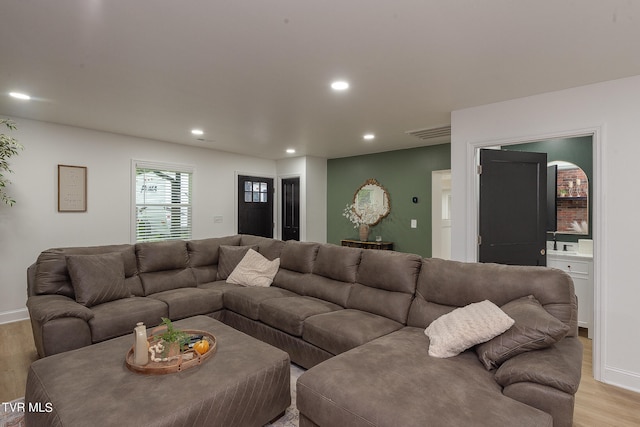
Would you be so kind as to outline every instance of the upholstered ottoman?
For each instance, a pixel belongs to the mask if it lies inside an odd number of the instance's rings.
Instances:
[[[163,375],[143,375],[131,372],[125,365],[124,358],[133,341],[132,336],[125,336],[79,349],[47,357],[33,363],[29,370],[25,400],[27,409],[25,417],[27,426],[146,426],[262,426],[283,413],[290,403],[290,364],[288,354],[205,316],[199,316],[174,322],[176,328],[205,330],[217,337],[217,352],[201,365],[178,373]]]

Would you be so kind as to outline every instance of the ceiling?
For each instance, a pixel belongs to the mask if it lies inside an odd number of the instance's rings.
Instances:
[[[293,0],[140,0],[130,1],[86,0],[1,0],[0,5],[0,114],[9,115],[274,159],[305,155],[333,158],[448,142],[448,137],[421,140],[404,132],[447,125],[453,110],[640,74],[640,2],[631,0],[554,0],[534,1],[492,0],[335,0],[315,1]],[[334,79],[348,79],[349,90],[337,93],[328,87]],[[23,102],[7,96],[10,91],[27,92],[34,98]],[[206,132],[198,138],[190,134],[193,127]],[[361,137],[368,131],[377,136],[369,142]],[[285,154],[286,148],[296,149],[296,154]]]

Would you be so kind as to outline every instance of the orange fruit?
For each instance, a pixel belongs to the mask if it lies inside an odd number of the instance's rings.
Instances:
[[[209,342],[206,340],[202,340],[198,341],[194,344],[193,349],[200,355],[202,355],[206,353],[209,349]]]

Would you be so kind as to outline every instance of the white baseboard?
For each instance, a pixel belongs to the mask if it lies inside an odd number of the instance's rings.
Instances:
[[[612,385],[632,391],[640,393],[640,374],[610,367],[605,367],[603,382]]]
[[[28,320],[29,318],[28,310],[25,308],[22,309],[3,312],[0,312],[0,324],[15,322],[17,321]]]

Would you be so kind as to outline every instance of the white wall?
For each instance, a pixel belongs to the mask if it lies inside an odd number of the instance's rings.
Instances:
[[[11,134],[26,148],[10,162],[15,173],[9,177],[13,183],[8,188],[9,194],[18,202],[12,207],[0,205],[0,323],[27,318],[26,305],[26,270],[41,251],[53,247],[113,244],[130,242],[131,201],[131,159],[185,164],[194,166],[193,209],[193,239],[235,234],[234,219],[235,172],[239,170],[259,175],[276,176],[276,161],[267,160],[204,149],[22,119],[14,119],[19,129]],[[86,213],[57,213],[57,168],[58,164],[86,166],[88,170],[88,209]],[[223,223],[214,224],[214,216],[223,216]]]
[[[639,184],[637,172],[640,157],[640,76],[639,76],[452,112],[452,160],[453,218],[452,255],[454,259],[473,261],[477,259],[474,247],[476,217],[473,158],[474,145],[543,139],[594,130],[595,201],[601,205],[594,213],[597,233],[594,237],[596,270],[596,335],[594,343],[594,362],[597,377],[605,382],[640,391],[640,311],[638,307],[640,296],[637,261],[640,257],[640,230],[637,213],[640,209]]]

